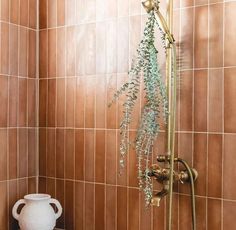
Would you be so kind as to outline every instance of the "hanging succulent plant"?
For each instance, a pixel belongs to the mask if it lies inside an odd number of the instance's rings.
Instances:
[[[141,41],[137,50],[137,57],[133,62],[132,66],[129,72],[129,80],[115,93],[111,104],[116,100],[124,93],[126,93],[126,100],[123,105],[124,111],[124,116],[120,124],[120,133],[121,137],[120,148],[120,165],[122,169],[125,165],[125,158],[131,144],[134,143],[138,160],[138,171],[139,187],[144,191],[146,204],[149,205],[152,198],[152,182],[149,175],[150,169],[150,162],[153,150],[153,146],[159,132],[160,126],[160,118],[163,117],[165,121],[168,113],[167,108],[168,108],[166,96],[166,90],[160,70],[157,56],[158,52],[155,46],[155,33],[154,29],[157,22],[155,18],[154,12],[150,12],[145,26],[143,39]],[[140,120],[136,138],[133,142],[129,141],[129,126],[132,120],[132,112],[136,103],[140,89],[141,77],[143,74],[143,78],[145,95],[145,102]],[[163,35],[161,40],[164,40]]]

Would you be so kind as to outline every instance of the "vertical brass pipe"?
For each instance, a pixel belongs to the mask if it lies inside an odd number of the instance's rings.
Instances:
[[[174,166],[175,144],[175,124],[176,102],[176,54],[175,47],[174,43],[169,43],[168,49],[167,52],[167,58],[166,56],[167,62],[166,72],[167,80],[168,100],[169,112],[167,132],[168,139],[167,146],[167,152],[170,156],[170,161],[169,166],[170,170],[169,193],[169,201],[168,214],[167,229],[170,230],[172,229],[172,219],[173,197],[173,176]],[[167,0],[167,25],[169,29],[169,33],[172,34],[173,32],[173,0]]]

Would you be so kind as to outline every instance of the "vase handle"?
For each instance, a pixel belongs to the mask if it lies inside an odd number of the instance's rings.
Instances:
[[[19,215],[17,211],[18,207],[22,204],[25,204],[26,203],[24,199],[21,199],[19,200],[15,203],[13,207],[12,212],[13,217],[17,220],[19,219],[19,217],[20,213]]]
[[[58,210],[56,214],[55,215],[57,220],[61,215],[62,213],[62,207],[58,200],[54,199],[50,199],[50,203],[53,204],[55,204]]]

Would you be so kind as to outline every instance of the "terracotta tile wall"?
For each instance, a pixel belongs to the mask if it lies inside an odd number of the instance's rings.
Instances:
[[[1,151],[0,158],[0,217],[0,229],[4,230],[11,229],[18,229],[16,223],[11,216],[11,209],[16,200],[28,193],[36,192],[37,176],[37,109],[37,89],[38,81],[36,71],[36,61],[37,13],[37,0],[1,0],[0,3],[0,102],[1,106],[0,113],[0,147]]]
[[[118,162],[119,122],[122,114],[121,101],[108,110],[107,104],[115,90],[126,80],[128,69],[140,38],[146,16],[141,8],[140,1],[132,0],[127,1],[123,0],[114,1],[106,0],[40,0],[39,11],[39,38],[40,42],[39,65],[40,82],[39,87],[39,168],[40,172],[39,187],[40,191],[49,193],[59,199],[64,208],[63,215],[58,222],[58,227],[67,229],[132,230],[165,229],[165,201],[160,208],[145,209],[142,195],[137,188],[135,152],[132,152],[127,160],[127,167],[121,177],[118,176],[119,166]],[[228,230],[235,226],[236,196],[233,180],[236,171],[234,166],[235,134],[236,129],[234,101],[235,97],[235,78],[236,68],[234,47],[236,26],[234,15],[236,8],[236,1],[225,2],[210,0],[183,0],[175,2],[175,35],[178,46],[179,75],[177,129],[177,154],[199,170],[199,179],[196,183],[198,230]],[[180,230],[190,229],[191,219],[189,190],[188,185],[175,186],[173,229]],[[164,152],[165,136],[162,132],[158,140],[156,154]],[[129,135],[134,136],[138,121],[136,118]],[[140,98],[140,105],[135,108],[135,116],[139,115],[142,102]],[[159,55],[163,69],[163,55]],[[156,189],[161,188],[155,184]]]

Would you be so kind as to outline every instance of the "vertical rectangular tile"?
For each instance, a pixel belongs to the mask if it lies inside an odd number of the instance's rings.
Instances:
[[[224,139],[224,149],[223,168],[223,197],[226,199],[230,199],[232,200],[236,198],[236,192],[235,183],[231,183],[230,180],[230,178],[234,177],[235,174],[236,176],[236,170],[234,166],[236,162],[236,160],[234,156],[234,152],[236,151],[236,136],[232,134],[225,134]]]
[[[28,64],[28,59],[27,55],[28,47],[29,30],[21,27],[19,30],[19,64],[19,75],[25,77],[29,76],[28,75],[28,70],[27,72]],[[15,59],[17,59],[16,57],[15,55]]]
[[[190,197],[186,196],[180,195],[179,200],[179,220],[181,220],[180,227],[181,225],[181,230],[189,230],[189,229],[191,225],[191,214]]]
[[[39,182],[38,186],[38,189],[39,193],[46,193],[46,178],[43,177],[39,177],[38,182],[39,180],[38,184]]]
[[[223,69],[210,69],[209,72],[209,103],[208,118],[209,118],[208,122],[208,127],[210,132],[222,132],[223,130],[223,72],[224,74]]]
[[[85,160],[85,152],[84,137],[85,133],[84,130],[75,130],[75,166],[76,164],[75,171],[75,179],[78,180],[84,180],[85,172],[85,164],[84,166]]]
[[[28,179],[26,178],[21,178],[23,179],[19,179],[18,182],[18,199],[24,198],[24,196],[28,194],[28,183],[27,185]]]
[[[104,229],[105,229],[105,186],[103,185],[96,184],[95,187],[95,230]]]
[[[30,30],[28,32],[29,39],[28,37],[29,42],[28,47],[28,76],[31,78],[36,78],[36,67],[37,63],[36,58],[36,31]],[[31,0],[29,1],[33,1],[35,0]]]
[[[17,129],[9,129],[8,134],[8,163],[9,175],[9,179],[16,179],[17,177],[17,145],[18,141],[17,136]]]
[[[48,81],[46,80],[40,80],[39,83],[39,126],[42,127],[46,127],[47,111],[47,95]]]
[[[140,229],[152,230],[151,229],[151,207],[149,208],[146,207],[145,201],[145,197],[143,191],[140,195],[140,205],[139,203],[140,207]]]
[[[17,126],[18,108],[18,78],[16,77],[9,77],[9,110],[8,114],[9,118],[9,126],[11,127],[15,127]]]
[[[19,160],[20,158],[19,165],[19,175],[17,175],[21,178],[29,176],[28,175],[28,147],[27,149],[28,141],[28,133],[27,129],[20,128],[18,132],[19,132]]]
[[[7,186],[7,182],[0,182],[0,190],[1,196],[0,200],[1,204],[0,209],[0,215],[1,217],[0,222],[1,228],[6,229],[8,229],[8,201]]]
[[[28,194],[32,194],[37,192],[38,184],[38,182],[37,177],[30,177],[32,178],[28,178]]]
[[[33,79],[28,79],[27,90],[27,96],[28,102],[27,109],[28,127],[35,127],[36,125],[36,120],[38,116],[37,112],[36,111],[37,106],[36,105],[36,98],[38,93],[38,89],[37,88],[38,84],[37,80]]]
[[[205,70],[196,70],[194,73],[194,130],[197,131],[203,131],[201,132],[207,131],[207,98],[208,78],[208,72]]]
[[[57,34],[57,30],[55,29],[52,29],[48,30],[48,77],[52,78],[55,77],[56,77],[56,48],[57,42],[56,44]]]
[[[78,34],[77,38],[76,51],[77,51],[76,56],[76,63],[77,61],[76,68],[76,74],[79,75],[94,75],[96,72],[96,24],[92,23],[91,24],[85,25],[81,25],[77,27],[77,34]]]
[[[95,142],[94,144],[95,138],[95,132],[92,130],[85,130],[85,180],[88,181],[93,182],[95,178],[94,166],[95,160],[94,152],[95,150]]]
[[[28,129],[28,176],[31,177],[36,176],[37,174],[38,161],[37,160],[37,132],[36,128],[31,128],[33,129]]]
[[[109,107],[107,107],[106,116],[106,128],[111,129],[117,128],[117,111],[116,102]],[[108,103],[111,101],[113,96],[116,91],[117,87],[117,77],[116,75],[112,75],[107,77],[107,99]]]
[[[85,127],[88,128],[94,128],[95,126],[95,99],[96,81],[96,77],[90,76],[86,78],[86,89],[85,106]]]
[[[85,229],[88,230],[95,230],[95,212],[95,202],[94,198],[95,186],[96,185],[87,183],[85,185]]]
[[[193,135],[190,133],[181,133],[179,136],[179,145],[178,150],[179,152],[178,156],[186,161],[191,167],[193,163]],[[186,186],[180,186],[179,189],[180,193],[184,193],[187,194],[189,193],[189,189],[187,184]],[[184,169],[181,165],[179,168],[180,170],[183,169]]]
[[[117,35],[117,22],[116,20],[112,20],[107,22],[106,31],[106,51],[107,49],[106,56],[106,72],[110,74],[112,73],[116,73],[117,71],[117,55],[118,51],[117,49],[117,45],[113,45],[116,44],[117,44],[118,40]]]
[[[75,185],[73,181],[66,181],[65,184],[65,193],[66,191],[65,198],[65,228],[68,229],[74,229],[75,224],[74,223],[74,187]]]
[[[105,74],[106,72],[106,22],[97,22],[96,25],[96,74]]]
[[[236,56],[236,54],[232,48],[233,47],[235,46],[235,39],[234,39],[236,35],[236,25],[232,19],[233,17],[234,19],[234,14],[236,7],[236,3],[234,2],[226,2],[224,10],[225,19],[224,22],[225,31],[224,36],[224,66],[235,66],[236,64],[235,60]]]
[[[74,127],[75,119],[75,106],[76,88],[76,78],[68,78],[66,82],[66,116],[66,126],[69,127]]]
[[[56,58],[57,65],[56,66],[57,70],[56,71],[57,77],[64,77],[65,75],[65,42],[65,28],[61,27],[63,28],[57,28],[57,37]],[[60,2],[59,0],[58,3]]]
[[[206,226],[207,221],[206,220],[207,217],[206,212],[206,198],[199,197],[197,198],[196,199],[196,215],[197,225],[200,229],[204,229],[208,228]]]
[[[29,0],[29,27],[35,29],[36,29],[37,25],[37,0]]]
[[[65,2],[68,3],[64,6],[66,6],[66,25],[74,25],[76,22],[76,15],[77,13],[76,8],[77,10],[76,5],[76,0],[69,0]]]
[[[116,184],[116,179],[117,171],[116,166],[117,160],[117,156],[116,149],[117,151],[116,144],[116,138],[117,132],[114,130],[107,130],[106,133],[106,183],[111,184]]]
[[[64,178],[65,164],[65,133],[64,129],[57,129],[56,132],[56,177],[59,178]]]
[[[18,41],[18,27],[14,25],[9,25],[9,57],[10,55],[9,64],[9,73],[12,75],[18,75]]]
[[[41,30],[39,33],[39,74],[40,78],[47,78],[48,74],[48,31],[46,30]],[[39,2],[42,2],[47,1],[45,0],[41,1]]]
[[[124,72],[128,72],[129,64],[129,52],[128,54],[129,46],[129,20],[127,17],[125,18],[118,19],[117,29],[119,36],[118,35],[117,48],[117,72],[124,73]]]
[[[18,124],[20,127],[24,127],[27,126],[27,79],[22,78],[20,79],[19,80],[19,96],[18,113],[19,117],[18,118]]]
[[[47,23],[48,19],[47,18],[48,16],[47,11],[48,13],[47,8],[47,2],[49,1],[45,0],[40,0],[39,3],[39,28],[42,29],[47,28]]]
[[[222,216],[222,201],[214,199],[212,199],[208,198],[207,213],[207,227],[208,229],[221,230]]]
[[[56,115],[57,117],[57,126],[60,127],[64,127],[65,125],[65,93],[65,79],[57,79],[57,89],[56,93],[57,101],[58,102],[57,105]]]
[[[223,12],[224,8],[223,9],[223,4],[217,4],[213,5],[210,5],[209,8],[209,67],[222,67],[223,65],[223,35],[224,37],[223,30],[223,19],[222,21],[223,16]]]
[[[9,188],[8,192],[8,196],[9,197],[8,199],[9,204],[8,202],[9,211],[8,209],[9,221],[9,229],[16,229],[18,228],[18,224],[16,218],[15,220],[13,216],[12,215],[12,209],[14,205],[17,200],[17,181],[15,180],[11,180],[13,181],[9,181],[8,190]]]
[[[20,0],[12,0],[8,1],[10,2],[10,22],[14,24],[18,24],[19,23],[20,9]]]
[[[207,174],[207,135],[205,134],[194,134],[194,153],[193,157],[194,161],[193,165],[198,171],[198,179],[195,183],[195,187],[196,191],[195,191],[197,195],[206,196],[206,192],[207,186],[206,182],[207,180],[206,176]]]
[[[234,104],[234,100],[236,96],[236,92],[235,87],[236,83],[235,82],[235,78],[236,68],[226,68],[224,72],[224,131],[228,133],[234,133],[236,130],[236,121],[235,123],[236,110]]]
[[[47,178],[46,181],[46,186],[47,194],[49,194],[53,197],[55,197],[56,193],[55,195],[56,192],[55,190],[56,186],[56,182],[55,179],[49,178]]]
[[[86,78],[82,77],[77,77],[76,80],[76,96],[75,113],[75,126],[78,128],[84,128],[85,126],[85,103],[86,85]]]
[[[75,71],[76,65],[75,67],[76,51],[76,31],[77,31],[75,26],[71,27],[66,28],[66,75],[69,76],[75,76]],[[75,0],[71,0],[69,1],[73,1]]]
[[[1,40],[0,38],[1,43],[1,47],[6,47],[5,49],[1,49],[0,51],[1,53],[0,66],[0,70],[1,74],[9,74],[9,41],[9,24],[3,23],[1,23]]]
[[[74,179],[75,177],[75,141],[75,131],[71,129],[67,129],[65,135],[65,178],[68,179]]]
[[[193,35],[194,21],[193,14],[194,16],[193,10],[195,9],[191,8],[185,8],[181,10],[181,26],[180,49],[180,68],[183,69],[192,69],[193,65],[193,49],[194,45],[193,40]]]
[[[139,229],[139,208],[140,210],[139,203],[139,193],[138,189],[129,188],[128,191],[128,229],[130,230],[134,230]]]
[[[48,86],[47,93],[48,97],[47,102],[47,127],[55,127],[56,123],[56,85],[56,79],[49,79],[48,82]],[[60,104],[59,102],[58,104]]]
[[[115,229],[116,227],[116,219],[117,201],[116,203],[117,197],[117,188],[115,186],[111,186],[107,185],[106,188],[106,218],[105,216],[106,224],[106,229]]]
[[[56,26],[57,24],[57,1],[55,0],[49,0],[48,3],[48,27],[51,28]]]
[[[138,186],[137,171],[137,157],[135,149],[130,146],[129,151],[128,160],[128,164],[129,170],[128,168],[129,186],[132,187],[136,187]],[[130,141],[135,139],[136,133],[133,131],[129,133],[129,139]]]
[[[2,154],[1,152],[0,159],[0,181],[8,179],[7,178],[7,163],[6,165],[7,159],[7,130],[5,129],[0,129],[0,147]]]
[[[84,214],[85,204],[84,206],[85,194],[85,184],[82,182],[75,182],[75,217],[75,229],[78,230],[84,230],[84,222],[85,224]]]
[[[221,198],[222,196],[222,153],[223,149],[222,142],[222,135],[217,135],[211,134],[213,135],[209,135],[208,140],[208,190],[208,196]]]
[[[5,76],[0,76],[0,102],[1,106],[0,117],[0,127],[7,127],[7,121],[8,103],[8,96],[9,98],[8,91],[8,78]]]
[[[57,3],[57,26],[63,26],[65,23],[65,0],[58,0]]]
[[[185,131],[192,131],[193,129],[193,116],[192,112],[193,108],[193,71],[181,71],[180,76],[180,130]]]
[[[46,176],[46,129],[44,129],[40,128],[39,131],[39,175],[42,176]]]
[[[127,198],[127,193],[128,189],[125,187],[117,187],[117,230],[127,230],[127,221],[128,223],[127,214],[127,203],[128,205]]]
[[[47,177],[55,177],[56,175],[56,152],[55,148],[56,144],[55,145],[56,135],[56,130],[54,129],[47,129],[47,150],[46,169],[46,173]]]
[[[107,101],[106,100],[106,76],[104,76],[100,75],[102,76],[97,76],[96,81],[96,118],[96,128],[105,128],[106,108],[108,105]]]
[[[224,201],[223,204],[223,229],[229,229],[233,226],[235,226],[236,205],[235,202],[229,201]]]
[[[105,179],[105,157],[106,151],[105,146],[106,140],[105,131],[103,130],[97,130],[96,133],[96,147],[95,152],[96,150],[95,159],[95,181],[97,182],[104,183]]]
[[[65,182],[66,181],[57,179],[56,182],[56,198],[64,208],[63,207],[63,212],[61,216],[57,221],[56,226],[57,228],[61,228],[64,229],[65,225]]]
[[[5,21],[9,21],[9,0],[2,0],[1,3],[1,20]]]
[[[208,6],[203,6],[199,7],[195,7],[195,22],[194,41],[194,67],[197,68],[204,68],[208,67]]]

